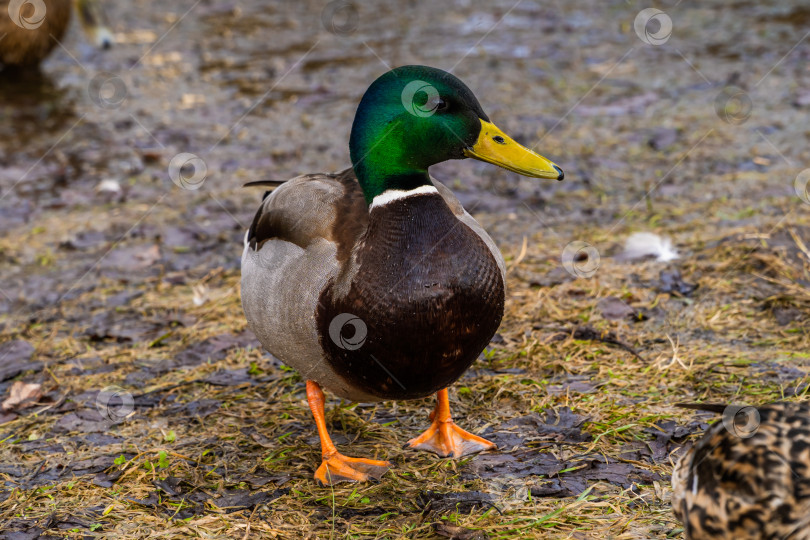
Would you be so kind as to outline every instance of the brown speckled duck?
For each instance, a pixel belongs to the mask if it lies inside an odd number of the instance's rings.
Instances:
[[[101,48],[109,48],[112,43],[112,36],[106,25],[106,20],[98,0],[39,0],[35,1],[13,0],[0,0],[0,67],[28,68],[37,66],[51,51],[63,37],[71,18],[74,3],[82,26],[92,43]]]
[[[483,350],[499,326],[504,311],[505,263],[496,245],[447,187],[430,176],[427,168],[448,159],[476,158],[534,178],[563,179],[563,171],[550,161],[515,142],[490,122],[473,93],[458,78],[442,70],[421,66],[403,66],[379,77],[364,94],[355,116],[349,144],[353,167],[340,173],[303,175],[284,182],[264,199],[245,238],[241,280],[242,304],[250,327],[268,351],[300,372],[306,383],[308,401],[319,432],[323,460],[314,477],[323,484],[379,478],[391,465],[387,462],[340,455],[327,433],[322,387],[343,398],[361,402],[423,398],[436,392],[437,400],[428,431],[408,442],[411,448],[457,457],[492,448],[494,444],[455,425],[450,415],[447,387],[459,378]]]
[[[672,504],[675,515],[684,525],[684,535],[689,540],[810,540],[810,404],[781,402],[754,408],[733,409],[720,405],[681,405],[724,414],[724,419],[711,426],[705,434],[678,462],[672,476]]]

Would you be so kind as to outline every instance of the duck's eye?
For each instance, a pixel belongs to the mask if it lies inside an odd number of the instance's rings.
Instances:
[[[437,97],[435,103],[434,111],[440,111],[448,109],[448,105],[447,101],[440,97]]]

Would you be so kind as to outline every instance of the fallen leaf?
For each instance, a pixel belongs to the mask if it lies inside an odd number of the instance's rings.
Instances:
[[[59,418],[52,428],[54,432],[102,433],[108,431],[112,425],[111,421],[103,417],[97,409],[82,409],[75,412],[69,413]]]
[[[786,326],[795,321],[800,321],[802,318],[802,311],[793,307],[781,307],[777,306],[772,309],[771,312],[777,323],[781,326]]]
[[[31,344],[23,340],[14,340],[0,345],[0,382],[10,379],[18,375],[24,371],[38,371],[42,369],[42,362],[32,362],[31,359],[35,350]]]
[[[659,282],[655,285],[657,290],[661,292],[673,294],[680,296],[688,297],[697,289],[698,285],[685,282],[682,278],[680,272],[676,268],[671,270],[662,270],[659,275]]]
[[[203,381],[216,386],[235,386],[255,384],[255,382],[249,374],[247,368],[240,368],[242,369],[226,370],[221,370],[214,373],[203,379]]]
[[[569,392],[575,393],[588,394],[596,391],[596,386],[587,381],[588,377],[581,377],[573,376],[561,384],[548,384],[547,389],[548,393],[552,395],[563,395]]]
[[[226,514],[244,509],[253,509],[255,506],[268,503],[288,493],[289,489],[278,489],[271,492],[259,491],[251,493],[249,490],[239,489],[228,491],[220,497],[211,501],[218,507],[225,510]]]
[[[26,383],[22,381],[16,381],[10,389],[9,396],[0,407],[4,411],[18,410],[34,405],[42,396],[41,385],[37,383]]]
[[[577,479],[576,480],[556,478],[544,482],[530,488],[530,493],[533,498],[543,497],[560,498],[575,496],[582,492],[586,487],[585,483],[581,480]]]
[[[124,312],[105,310],[93,316],[84,332],[85,335],[96,341],[111,339],[121,342],[126,341],[140,342],[154,339],[166,331],[165,321],[153,320],[147,320],[139,314],[131,311]]]
[[[636,311],[626,303],[618,298],[613,296],[609,296],[599,300],[598,306],[604,318],[610,320],[617,320],[634,317]]]
[[[452,540],[485,540],[490,537],[482,531],[478,531],[459,526],[454,525],[447,523],[438,522],[434,524],[434,529],[437,535],[441,537],[448,538]]]
[[[14,340],[0,344],[0,361],[2,361],[4,365],[14,362],[26,362],[30,360],[35,350],[31,344],[23,340]]]
[[[484,509],[494,507],[493,496],[490,494],[477,491],[455,492],[444,493],[427,490],[420,493],[416,504],[421,508],[423,513],[431,512],[440,514],[448,512],[456,512],[460,514],[469,514],[474,510],[479,508]]]
[[[204,418],[216,412],[219,408],[221,404],[221,401],[210,399],[201,399],[182,404],[178,403],[171,406],[168,410],[168,414],[179,414],[196,418]]]

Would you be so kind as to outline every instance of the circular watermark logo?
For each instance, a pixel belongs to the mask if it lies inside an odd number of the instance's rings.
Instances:
[[[800,172],[794,180],[794,189],[798,197],[805,203],[810,204],[810,167]]]
[[[438,90],[433,86],[426,82],[419,80],[415,80],[408,83],[404,88],[401,94],[401,99],[403,107],[411,114],[418,117],[431,117],[436,111],[440,102],[440,96]]]
[[[201,158],[194,154],[190,153],[180,153],[173,157],[169,164],[168,170],[170,177],[175,184],[185,190],[196,190],[200,188],[206,180],[207,174],[207,165]]]
[[[671,18],[664,12],[655,8],[648,8],[639,12],[635,18],[634,23],[634,29],[639,39],[650,45],[657,46],[665,44],[670,38],[672,33],[673,27]]]
[[[569,243],[563,250],[561,259],[564,269],[570,274],[575,277],[590,278],[597,272],[601,262],[601,258],[599,252],[596,247],[586,242],[577,240]]]
[[[13,23],[22,28],[31,30],[39,28],[44,22],[47,12],[44,0],[10,0],[8,4],[8,14]]]
[[[753,104],[749,95],[742,89],[734,86],[730,86],[723,89],[716,97],[714,101],[715,111],[718,117],[725,122],[730,124],[739,125],[747,121],[751,115]]]
[[[134,399],[132,394],[121,388],[116,386],[110,386],[101,390],[97,395],[95,404],[97,409],[103,418],[115,424],[120,423],[130,415],[134,409]]]
[[[104,109],[115,109],[120,107],[126,99],[128,94],[126,85],[120,77],[112,73],[106,72],[102,72],[97,74],[93,77],[88,85],[88,93],[90,100],[98,106]]]
[[[724,409],[722,417],[722,423],[727,431],[741,438],[748,438],[754,435],[757,431],[760,425],[760,413],[755,407],[749,406],[729,405]]]
[[[367,327],[364,321],[355,315],[348,313],[342,313],[333,318],[329,326],[329,335],[332,341],[340,348],[346,350],[356,350],[362,347],[366,340],[367,334]]]
[[[341,0],[336,0],[327,3],[321,13],[321,22],[324,28],[331,33],[341,36],[349,35],[355,32],[358,26],[359,18],[359,11],[354,3]]]

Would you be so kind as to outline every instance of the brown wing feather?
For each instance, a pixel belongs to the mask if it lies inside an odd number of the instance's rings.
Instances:
[[[344,187],[344,196],[338,200],[335,207],[336,215],[331,230],[331,237],[338,245],[337,260],[342,266],[350,257],[355,245],[360,237],[368,229],[368,206],[353,169],[349,168],[336,175],[335,179]]]
[[[276,238],[290,242],[304,248],[314,241],[325,239],[336,242],[338,246],[338,260],[343,256],[347,258],[362,231],[367,227],[368,215],[367,205],[351,168],[336,174],[312,174],[300,176],[283,183],[272,192],[272,196],[266,196],[259,208],[249,229],[247,241],[251,249],[259,250],[268,239]]]

